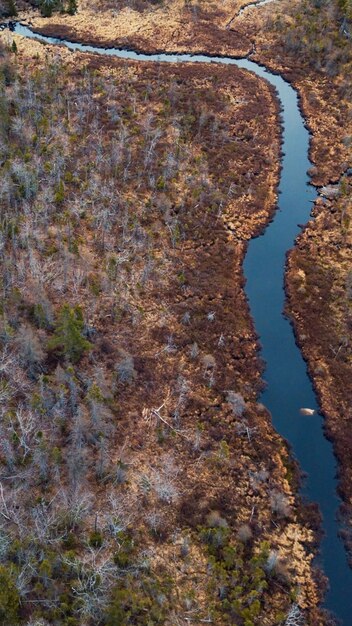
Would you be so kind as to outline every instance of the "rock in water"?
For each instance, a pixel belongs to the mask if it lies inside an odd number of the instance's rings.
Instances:
[[[310,416],[315,414],[315,410],[314,409],[306,408],[301,408],[300,410],[300,414]]]

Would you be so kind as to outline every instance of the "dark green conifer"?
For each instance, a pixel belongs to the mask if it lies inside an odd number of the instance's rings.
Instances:
[[[72,308],[68,304],[64,304],[61,308],[59,314],[55,330],[54,337],[49,341],[48,346],[49,350],[54,350],[58,351],[73,363],[78,362],[82,356],[84,352],[91,348],[91,344],[83,335],[84,323],[81,308],[77,306]]]

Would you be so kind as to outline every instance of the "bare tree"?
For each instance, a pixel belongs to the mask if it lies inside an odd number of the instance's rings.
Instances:
[[[285,626],[304,626],[304,618],[303,614],[301,610],[297,604],[293,604],[290,609],[285,622]]]
[[[35,432],[35,428],[37,427],[35,416],[31,411],[25,410],[23,406],[20,406],[16,411],[14,418],[11,419],[11,430],[18,442],[18,446],[22,449],[22,459],[24,460],[31,451],[33,444],[33,440]]]
[[[285,494],[275,489],[271,491],[270,496],[271,508],[273,512],[280,518],[290,517],[291,513],[291,510],[288,498]]]
[[[23,365],[28,368],[30,375],[34,373],[38,366],[44,359],[45,355],[37,335],[34,331],[33,328],[27,325],[21,325],[17,334],[16,341],[18,348],[20,358]]]
[[[234,415],[237,417],[242,417],[243,413],[244,413],[246,406],[245,402],[241,394],[237,393],[233,391],[228,391],[227,394],[227,400],[230,404]]]

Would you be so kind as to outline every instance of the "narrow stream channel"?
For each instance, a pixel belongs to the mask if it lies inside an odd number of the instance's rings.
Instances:
[[[339,502],[336,492],[336,464],[331,445],[323,435],[322,419],[316,412],[314,416],[301,416],[299,412],[300,407],[318,408],[315,396],[305,363],[296,344],[290,323],[282,314],[285,297],[283,282],[286,252],[292,247],[296,236],[300,230],[297,224],[307,222],[310,217],[311,203],[316,194],[310,185],[307,171],[311,164],[308,157],[309,135],[300,112],[297,95],[292,86],[283,79],[248,59],[185,54],[142,54],[127,50],[107,49],[76,43],[36,34],[25,26],[16,23],[13,28],[16,33],[51,44],[61,44],[70,49],[139,61],[220,63],[234,65],[252,72],[274,85],[282,108],[283,128],[283,156],[278,210],[273,221],[269,224],[262,236],[251,240],[244,264],[247,294],[251,311],[262,346],[262,355],[266,363],[265,379],[268,384],[260,399],[271,411],[275,429],[289,441],[303,471],[308,473],[301,492],[310,500],[318,503],[323,515],[324,536],[318,561],[329,579],[330,587],[324,606],[337,615],[344,626],[352,625],[352,571],[349,567],[343,545],[339,538],[336,518]]]

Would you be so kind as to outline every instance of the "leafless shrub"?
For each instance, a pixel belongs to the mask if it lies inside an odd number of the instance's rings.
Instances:
[[[202,431],[198,427],[190,433],[189,438],[192,444],[193,450],[198,453],[201,449],[203,440]]]
[[[176,386],[175,393],[177,396],[177,407],[179,410],[184,407],[187,401],[187,397],[189,392],[189,384],[185,377],[180,375],[177,380]]]
[[[44,483],[49,481],[50,476],[50,472],[49,455],[48,448],[44,439],[41,439],[37,446],[33,449],[33,464],[36,468],[39,475],[39,479]]]
[[[123,350],[120,350],[122,358],[116,366],[116,369],[118,377],[120,383],[122,383],[126,385],[130,385],[137,377],[137,373],[134,367],[134,361],[132,356]]]
[[[147,496],[150,492],[152,488],[152,484],[150,478],[146,474],[142,474],[140,477],[139,482],[139,486],[141,491],[144,496]]]
[[[101,432],[98,437],[95,445],[97,452],[97,456],[95,464],[95,473],[97,480],[103,480],[109,477],[110,461],[110,456],[109,452],[108,441],[106,437]]]
[[[304,618],[303,614],[301,610],[297,604],[293,604],[290,609],[285,622],[285,626],[304,626]]]
[[[11,544],[11,540],[4,530],[0,529],[0,562],[2,562],[6,557],[8,553],[9,548]]]
[[[18,442],[19,447],[22,449],[23,461],[31,451],[33,443],[34,432],[37,425],[34,415],[31,411],[26,410],[20,406],[17,410],[14,417],[11,421],[11,430]]]
[[[135,502],[131,497],[123,497],[117,494],[112,491],[108,497],[108,512],[105,517],[106,519],[106,526],[112,536],[116,537],[123,531],[129,528],[134,522],[136,513]]]
[[[221,333],[221,334],[218,341],[218,346],[220,347],[224,347],[225,343],[226,343],[226,341],[225,337],[223,333]]]
[[[73,594],[79,601],[77,610],[82,620],[94,620],[94,623],[98,623],[101,619],[108,600],[108,592],[115,582],[117,574],[116,566],[111,561],[110,556],[102,558],[99,552],[95,553],[95,550],[91,549],[86,561],[73,560],[63,557],[63,562],[71,568],[76,574],[75,581],[72,587]]]
[[[177,351],[177,347],[175,343],[172,335],[169,335],[167,339],[167,346],[166,344],[165,351],[168,353],[172,353]]]
[[[73,491],[62,490],[60,493],[59,503],[60,517],[60,525],[64,525],[69,530],[77,528],[80,524],[87,516],[91,512],[93,501],[92,495],[81,487],[80,487]]]
[[[86,409],[82,404],[78,408],[77,412],[73,417],[70,436],[69,440],[70,444],[70,449],[66,457],[66,461],[72,490],[75,492],[79,489],[82,480],[85,478],[87,469],[87,444],[89,428],[89,424]]]
[[[111,430],[112,414],[109,408],[104,404],[102,400],[98,400],[94,398],[90,398],[89,401],[90,416],[92,425],[93,434],[95,439],[99,436],[100,437],[107,437]],[[87,423],[85,427],[87,438],[89,435],[89,431]]]
[[[216,361],[214,357],[210,354],[205,354],[202,359],[202,361],[204,369],[205,372],[215,369],[216,365]]]
[[[22,192],[26,200],[28,200],[32,198],[36,195],[38,187],[38,182],[35,173],[30,166],[19,160],[14,160],[11,165],[12,172],[15,182],[22,190]]]
[[[47,504],[43,501],[39,503],[31,509],[32,526],[35,537],[42,543],[50,543],[63,537],[65,533],[58,533],[59,519],[60,513],[57,506],[55,506],[55,502],[53,500]]]
[[[176,485],[176,479],[178,471],[173,458],[171,455],[166,455],[162,458],[162,462],[159,469],[153,470],[151,482],[155,493],[160,501],[169,504],[176,502],[179,497],[179,491]]]
[[[24,493],[23,489],[19,489],[10,488],[5,489],[2,483],[0,483],[0,512],[2,521],[5,525],[5,529],[8,523],[13,524],[17,527],[17,530],[20,537],[28,536],[28,526],[24,520],[26,513],[20,503],[23,502]]]
[[[190,347],[190,357],[193,359],[197,358],[198,354],[199,354],[199,350],[198,346],[196,342],[194,342]]]
[[[159,511],[155,510],[148,513],[145,518],[147,524],[150,528],[154,534],[160,534],[165,524],[163,517]]]
[[[267,482],[267,481],[269,477],[269,473],[266,469],[262,469],[256,472],[250,472],[249,476],[251,485],[254,490],[257,491],[261,488],[261,484]]]
[[[189,555],[190,547],[190,538],[188,537],[184,537],[181,545],[180,552],[181,558],[185,558]]]
[[[116,485],[117,484],[124,484],[127,480],[128,468],[128,464],[124,462],[121,460],[119,460],[116,465],[114,473],[114,477],[113,479]]]
[[[191,318],[190,312],[188,311],[186,311],[182,317],[182,322],[185,326],[186,325],[190,324]]]
[[[30,368],[30,370],[44,360],[45,354],[40,344],[38,337],[30,326],[21,325],[17,334],[16,341],[21,361],[23,365]]]
[[[253,535],[253,533],[251,528],[248,524],[244,524],[239,527],[239,528],[237,532],[237,537],[239,541],[243,543],[247,543],[252,539]]]
[[[276,490],[272,490],[270,494],[270,500],[272,512],[276,514],[280,518],[288,518],[291,514],[291,510],[287,496],[283,493]]]
[[[227,394],[227,400],[231,406],[233,413],[236,417],[242,417],[246,407],[246,404],[241,394],[237,393],[233,391],[228,391]]]
[[[278,562],[278,555],[277,551],[273,550],[271,550],[268,556],[265,566],[265,570],[270,573],[274,571],[277,566]]]
[[[214,511],[210,511],[206,518],[206,525],[211,528],[225,528],[229,527],[227,522],[220,514],[217,510],[212,510]]]
[[[179,492],[173,480],[163,475],[157,474],[154,477],[154,488],[158,498],[162,502],[169,504],[176,502],[179,496]]]

